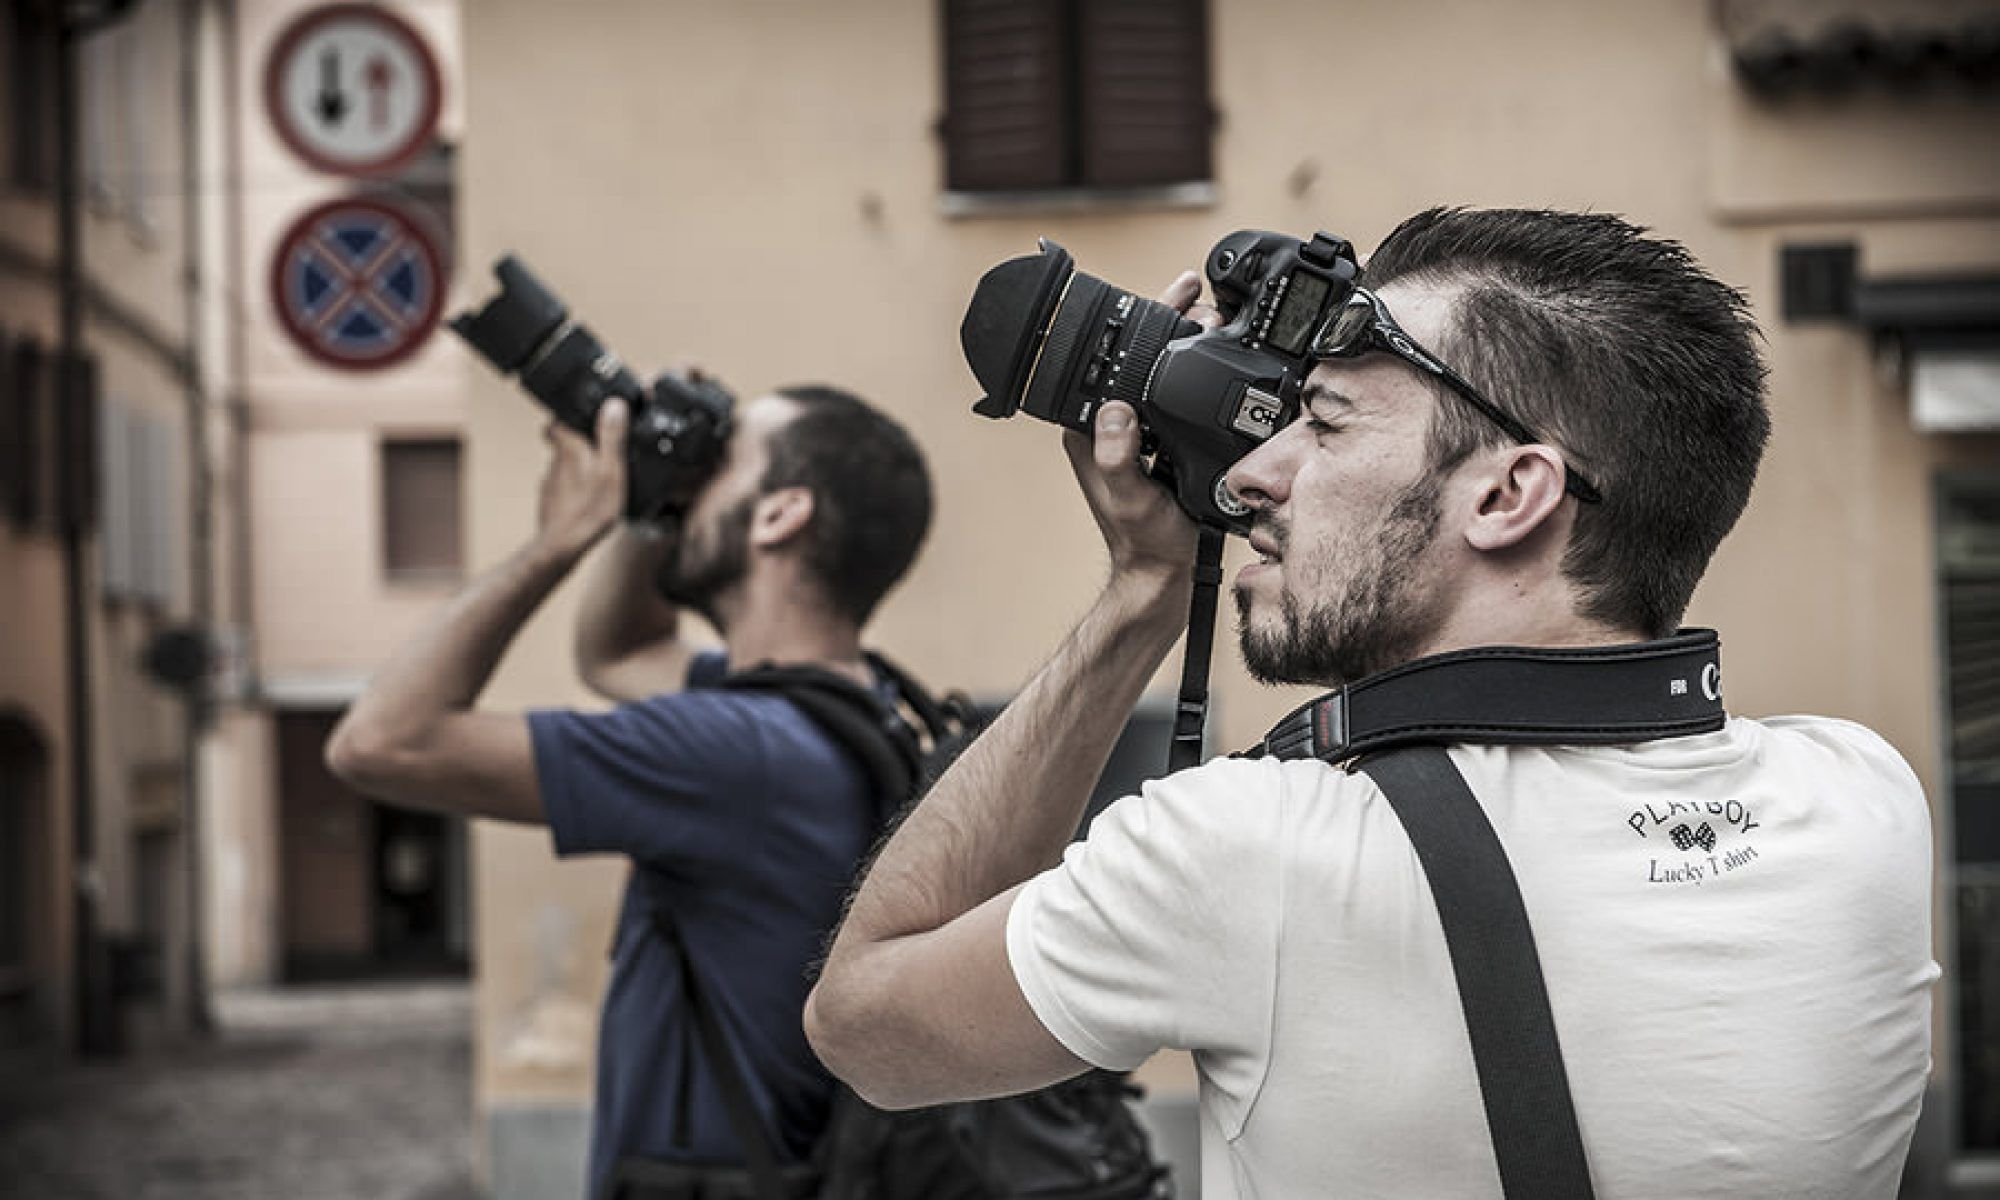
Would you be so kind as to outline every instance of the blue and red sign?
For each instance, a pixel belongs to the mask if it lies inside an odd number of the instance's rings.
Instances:
[[[374,369],[394,364],[416,351],[435,327],[444,302],[445,274],[441,256],[423,222],[390,203],[372,198],[346,198],[319,205],[297,220],[279,241],[272,269],[272,296],[281,325],[302,349],[325,364],[347,369]]]

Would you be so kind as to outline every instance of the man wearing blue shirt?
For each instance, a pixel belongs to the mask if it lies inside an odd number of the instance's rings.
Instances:
[[[861,652],[860,631],[872,610],[912,563],[930,520],[930,485],[921,454],[898,424],[839,389],[799,386],[746,404],[720,465],[672,533],[628,527],[613,535],[580,610],[575,654],[586,682],[620,706],[603,714],[559,709],[507,714],[477,709],[477,697],[514,635],[558,583],[617,525],[625,493],[626,406],[606,403],[593,442],[552,423],[536,533],[508,559],[473,582],[380,671],[329,740],[328,764],[351,785],[396,804],[549,826],[557,854],[618,853],[632,858],[600,1033],[589,1194],[610,1197],[621,1159],[728,1165],[745,1160],[689,1012],[678,957],[657,933],[656,914],[670,916],[749,1089],[751,1102],[782,1158],[804,1158],[825,1123],[832,1085],[800,1033],[808,970],[836,916],[854,870],[876,835],[876,799],[864,768],[780,693],[707,689],[734,666],[813,665],[879,688]],[[680,609],[694,609],[723,635],[723,650],[696,652],[681,636]]]

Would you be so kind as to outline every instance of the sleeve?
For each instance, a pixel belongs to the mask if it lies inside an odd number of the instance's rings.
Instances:
[[[1030,881],[1016,898],[1007,925],[1008,958],[1023,994],[1045,1027],[1074,1054],[1101,1068],[1129,1071],[1163,1047],[1238,1053],[1260,1063],[1269,1049],[1284,873],[1276,864],[1283,778],[1270,764],[1219,760],[1155,783],[1111,806],[1093,822],[1087,840],[1070,846],[1061,864]],[[1243,1082],[1250,1093],[1262,1077]]]
[[[563,856],[616,851],[655,865],[721,860],[749,834],[742,826],[758,808],[749,802],[764,786],[765,739],[752,710],[761,697],[698,690],[664,695],[602,713],[538,709],[528,715],[538,782],[556,852]]]

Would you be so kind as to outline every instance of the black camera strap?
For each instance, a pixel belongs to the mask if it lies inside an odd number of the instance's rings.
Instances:
[[[1723,726],[1718,640],[1714,630],[1690,629],[1656,641],[1601,647],[1560,648],[1482,647],[1419,659],[1317,697],[1285,717],[1244,757],[1315,758],[1336,764],[1366,752],[1417,743],[1617,744],[1711,732]]]
[[[1543,975],[1521,893],[1502,844],[1463,778],[1441,746],[1405,746],[1361,760],[1360,767],[1383,791],[1414,846],[1438,910],[1460,997],[1504,1194],[1510,1200],[1590,1200],[1594,1195]]]
[[[1181,682],[1169,753],[1169,772],[1199,765],[1203,748],[1210,662],[1223,571],[1221,565],[1226,534],[1204,524],[1200,526]]]

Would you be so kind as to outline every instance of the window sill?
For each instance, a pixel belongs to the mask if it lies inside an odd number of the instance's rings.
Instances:
[[[939,212],[948,217],[1018,216],[1031,214],[1111,212],[1138,209],[1196,209],[1212,207],[1218,202],[1218,189],[1211,180],[1177,184],[1130,188],[1073,188],[983,192],[947,191],[940,195]]]

